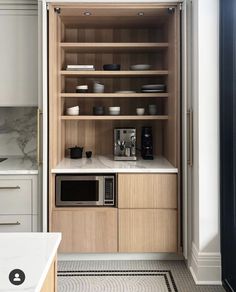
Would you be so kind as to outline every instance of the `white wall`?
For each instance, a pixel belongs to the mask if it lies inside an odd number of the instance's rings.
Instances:
[[[193,174],[192,207],[192,247],[191,270],[196,282],[201,284],[212,283],[220,283],[221,279],[220,256],[220,237],[219,210],[220,206],[219,197],[219,43],[219,5],[218,0],[194,0],[193,3],[193,99],[194,123],[194,157]]]

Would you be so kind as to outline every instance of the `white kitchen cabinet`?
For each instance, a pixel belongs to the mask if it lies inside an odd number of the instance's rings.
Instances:
[[[29,232],[33,231],[32,216],[30,215],[0,215],[0,232]]]
[[[0,3],[0,37],[1,41],[0,52],[1,59],[0,74],[1,83],[0,90],[0,106],[38,106],[38,64],[37,66],[38,59],[37,38],[38,40],[37,24],[38,20],[37,13],[37,5],[4,5]]]
[[[38,175],[1,175],[0,178],[0,232],[26,232],[39,231],[40,201],[37,190],[38,186]]]

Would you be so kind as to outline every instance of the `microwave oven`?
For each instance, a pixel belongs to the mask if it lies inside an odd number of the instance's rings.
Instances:
[[[98,175],[100,174],[92,175],[81,175],[75,174],[77,175],[56,175],[56,206],[61,207],[86,206],[115,206],[115,175]]]

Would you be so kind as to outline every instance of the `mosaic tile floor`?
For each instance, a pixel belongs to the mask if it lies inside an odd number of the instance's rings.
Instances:
[[[111,292],[131,292],[141,291],[148,292],[223,292],[225,291],[222,286],[211,286],[195,285],[191,275],[184,262],[185,261],[58,261],[58,292],[73,292],[77,291],[90,292],[96,291]]]

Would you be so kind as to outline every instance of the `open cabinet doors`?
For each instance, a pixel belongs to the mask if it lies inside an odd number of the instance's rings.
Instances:
[[[191,54],[191,3],[184,0],[182,4],[181,17],[181,23],[180,27],[181,31],[181,78],[181,117],[182,115],[181,124],[182,133],[181,142],[182,147],[181,151],[182,173],[182,179],[181,183],[182,191],[182,200],[181,204],[182,214],[181,218],[182,220],[182,239],[183,255],[186,260],[189,258],[190,254],[191,246],[190,248],[191,240],[191,202],[190,198],[191,190],[192,165],[193,161],[192,126],[193,113],[192,108],[191,95],[191,65],[190,67]]]

